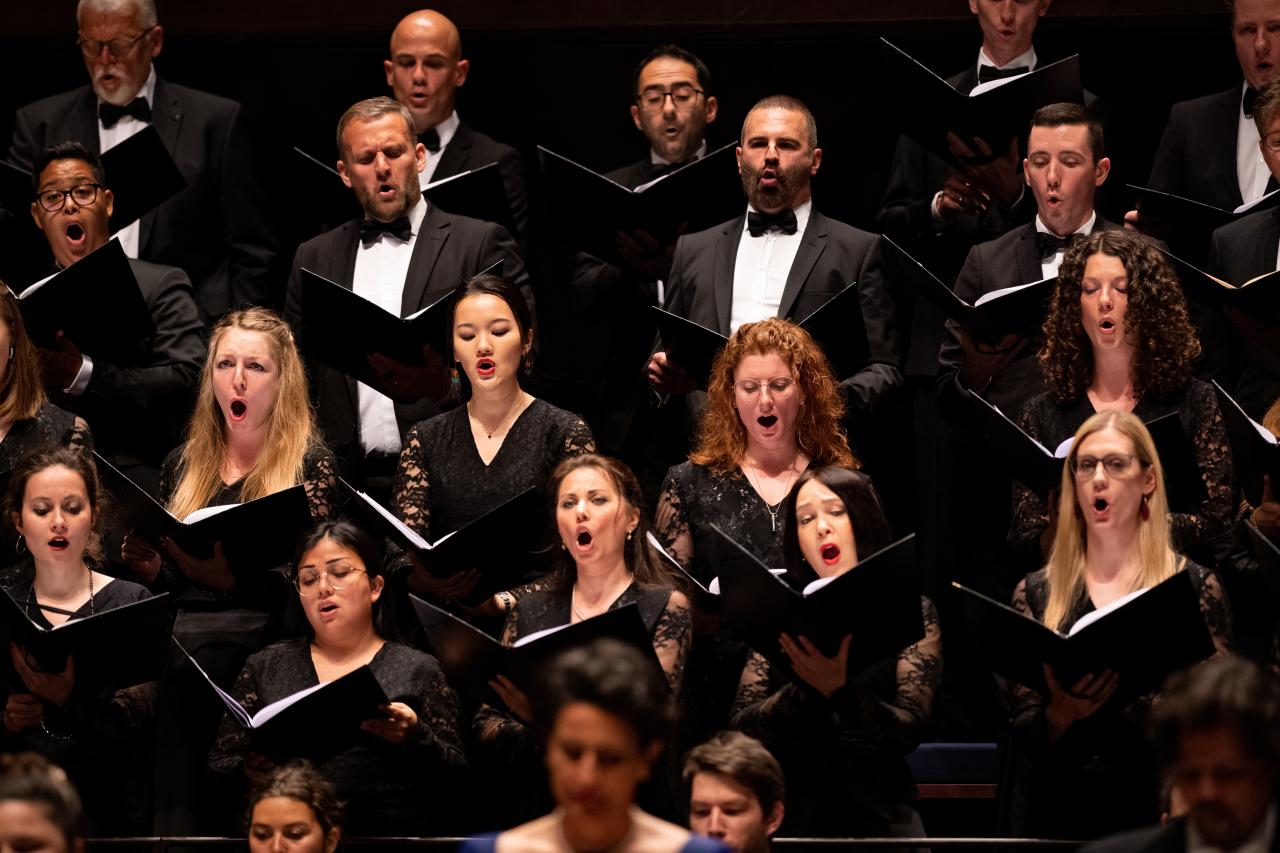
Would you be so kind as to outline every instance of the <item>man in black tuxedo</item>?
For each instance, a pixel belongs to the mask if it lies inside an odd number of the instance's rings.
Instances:
[[[201,323],[188,278],[181,269],[134,259],[129,262],[156,330],[151,337],[138,341],[127,363],[115,364],[81,353],[75,342],[64,337],[58,350],[39,350],[46,386],[54,401],[84,418],[93,430],[96,448],[142,487],[157,491],[160,466],[166,454],[179,443],[205,354]],[[59,269],[68,268],[107,242],[114,199],[99,159],[80,143],[67,142],[45,148],[35,159],[31,214],[46,238]]]
[[[1151,710],[1149,726],[1157,755],[1175,794],[1187,805],[1186,813],[1161,826],[1112,836],[1082,848],[1087,853],[1199,853],[1203,851],[1230,851],[1234,853],[1280,853],[1276,783],[1280,778],[1280,684],[1273,673],[1244,658],[1225,657],[1173,674]]]
[[[683,236],[677,242],[668,287],[667,310],[728,336],[741,324],[775,316],[799,322],[853,282],[857,283],[870,354],[869,363],[851,376],[839,377],[853,426],[865,423],[901,380],[893,306],[882,279],[878,236],[825,217],[812,203],[811,182],[823,159],[813,115],[799,100],[786,96],[773,96],[756,103],[744,122],[737,160],[749,206],[743,216],[704,231]],[[687,393],[693,389],[692,379],[660,350],[649,362],[650,385],[659,393]]]
[[[455,106],[457,89],[466,83],[470,61],[463,58],[459,31],[450,19],[435,10],[424,9],[409,14],[398,23],[391,36],[389,58],[383,61],[387,84],[392,88],[394,98],[408,108],[414,119],[418,139],[428,150],[428,165],[419,175],[420,186],[494,163],[498,164],[511,208],[516,238],[525,239],[528,226],[528,199],[522,159],[515,149],[475,130],[458,116]]]
[[[277,248],[262,213],[264,199],[250,167],[248,145],[242,131],[240,104],[169,82],[156,74],[152,61],[162,51],[164,31],[158,23],[153,0],[81,0],[78,6],[79,46],[91,78],[90,85],[30,104],[17,111],[9,161],[30,170],[38,152],[51,144],[74,139],[97,155],[152,123],[187,182],[186,188],[118,233],[128,256],[180,267],[191,276],[196,302],[206,323],[238,305],[276,303],[268,277]]]
[[[445,213],[429,205],[422,195],[418,177],[429,157],[424,145],[417,141],[413,117],[407,108],[391,98],[381,97],[359,102],[347,110],[338,123],[339,173],[362,206],[364,215],[302,244],[295,255],[287,293],[285,317],[306,349],[301,332],[303,301],[300,272],[304,268],[348,288],[396,315],[407,316],[421,310],[495,263],[501,263],[503,274],[527,289],[527,275],[510,234],[499,225]],[[396,362],[381,354],[370,355],[370,363],[396,396],[394,400],[332,369],[312,363],[319,421],[349,480],[370,485],[376,491],[388,490],[405,431],[412,423],[436,413],[449,385],[444,360],[451,354],[427,351],[427,365],[416,367]]]
[[[1177,103],[1172,107],[1147,183],[1151,188],[1230,210],[1278,188],[1258,150],[1259,132],[1253,118],[1253,102],[1258,91],[1274,77],[1280,56],[1280,0],[1234,0],[1231,5],[1231,27],[1237,58],[1244,80],[1226,91]],[[1158,224],[1144,221],[1137,210],[1126,214],[1126,222],[1148,231]]]

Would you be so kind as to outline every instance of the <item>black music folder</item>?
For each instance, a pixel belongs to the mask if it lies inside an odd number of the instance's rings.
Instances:
[[[670,361],[682,368],[698,383],[699,388],[705,389],[709,380],[714,361],[727,342],[728,338],[713,330],[657,306],[649,306],[655,318],[662,345]]]
[[[1256,508],[1262,501],[1265,475],[1270,475],[1274,488],[1280,491],[1280,442],[1271,432],[1248,416],[1236,401],[1214,380],[1214,385],[1227,436],[1231,445],[1235,471],[1240,479],[1241,487],[1249,503]]]
[[[1038,691],[1047,691],[1042,665],[1048,663],[1060,684],[1068,688],[1086,674],[1099,674],[1110,668],[1119,678],[1116,694],[1108,704],[1127,701],[1159,688],[1168,675],[1212,655],[1216,648],[1203,616],[1189,573],[1184,570],[1137,596],[1103,609],[1086,625],[1083,618],[1068,636],[1054,631],[1037,620],[958,583],[951,584],[960,592],[958,603],[993,672]]]
[[[735,142],[707,152],[705,156],[633,189],[620,184],[602,174],[539,145],[538,149],[551,205],[571,245],[618,265],[625,265],[617,250],[616,236],[619,231],[643,230],[663,245],[673,243],[680,234],[702,230],[742,214],[745,208],[740,175],[737,171],[734,154]]]
[[[1197,236],[1206,241],[1212,231],[1251,213],[1272,209],[1280,202],[1280,192],[1273,192],[1233,209],[1222,208],[1182,196],[1128,183],[1128,188],[1136,194],[1136,202],[1142,217],[1170,224],[1193,236]]]
[[[1001,459],[1011,476],[1042,499],[1046,499],[1050,491],[1060,488],[1062,472],[1070,446],[1061,448],[1062,455],[1058,455],[1058,448],[1050,449],[1028,434],[1002,411],[975,392],[972,397],[984,423],[991,445],[1000,449]]]
[[[490,592],[505,589],[520,579],[526,571],[530,553],[541,544],[538,540],[545,529],[548,510],[537,490],[531,487],[502,503],[455,531],[450,532],[429,543],[371,497],[340,478],[340,483],[349,497],[347,508],[359,516],[371,531],[395,542],[406,551],[417,555],[419,562],[435,576],[447,577],[471,568],[479,568],[484,576],[480,589]]]
[[[233,719],[250,733],[254,751],[279,761],[295,758],[314,758],[332,755],[350,746],[377,738],[359,727],[362,722],[387,716],[380,708],[391,701],[368,666],[362,666],[332,681],[321,683],[276,701],[251,713],[213,680],[175,638],[174,643],[210,686]]]
[[[721,608],[731,630],[752,648],[794,678],[790,665],[779,644],[779,635],[806,636],[824,654],[835,655],[845,634],[853,634],[848,660],[849,677],[911,645],[925,636],[921,598],[921,580],[917,562],[914,533],[875,553],[829,583],[806,596],[769,571],[768,566],[713,525],[719,539],[710,558],[719,577]]]
[[[1177,412],[1169,412],[1144,423],[1151,435],[1164,472],[1166,494],[1171,512],[1191,512],[1208,498],[1208,491],[1201,472],[1195,445],[1185,429]]]
[[[688,570],[672,557],[661,544],[653,532],[649,531],[646,535],[649,545],[666,564],[676,586],[687,591],[693,603],[706,613],[717,614],[721,612],[719,596],[691,574]]]
[[[560,653],[602,638],[615,639],[630,644],[658,664],[652,638],[635,604],[628,604],[582,621],[530,635],[511,646],[507,646],[457,616],[414,595],[409,595],[415,611],[429,640],[433,654],[438,658],[451,683],[460,688],[488,696],[493,703],[503,704],[489,685],[500,673],[527,692],[536,681],[539,670]]]
[[[982,138],[995,156],[1005,156],[1012,140],[1020,139],[1027,133],[1033,113],[1045,105],[1064,102],[1085,104],[1078,57],[1072,56],[1009,79],[998,86],[974,95],[963,94],[904,51],[882,37],[886,81],[893,81],[901,132],[944,160],[959,165],[947,141],[948,132],[954,133],[977,154],[973,139]]]
[[[46,629],[30,618],[27,607],[6,592],[0,592],[0,638],[5,644],[14,643],[24,649],[30,662],[39,671],[58,673],[64,671],[69,656],[74,656],[77,691],[115,690],[157,679],[163,669],[171,623],[167,593],[102,611]],[[5,671],[14,672],[8,653],[3,656]],[[29,606],[31,614],[39,608],[33,601]]]
[[[154,127],[150,125],[100,155],[108,186],[112,191],[115,203],[109,224],[113,232],[139,219],[185,188],[187,183]]]
[[[1264,324],[1272,324],[1280,320],[1280,270],[1270,272],[1241,283],[1231,283],[1205,272],[1187,261],[1166,251],[1161,250],[1173,266],[1187,296],[1201,303],[1235,309]]]
[[[948,317],[965,327],[976,342],[994,343],[1010,332],[1026,338],[1039,335],[1044,322],[1048,302],[1058,279],[1054,277],[986,293],[970,305],[908,253],[885,236],[882,241],[887,248],[886,254],[906,282],[921,296],[941,310]]]
[[[119,239],[113,238],[71,266],[23,290],[18,300],[29,335],[39,347],[57,348],[56,335],[59,330],[83,352],[96,359],[125,366],[140,340],[155,335],[155,325]]]
[[[290,562],[299,539],[313,524],[304,486],[300,484],[249,502],[225,507],[210,507],[200,511],[202,517],[192,521],[180,521],[147,492],[123,474],[95,451],[95,462],[105,485],[122,509],[127,527],[163,553],[161,538],[168,536],[190,555],[203,558],[212,557],[214,543],[221,542],[228,565],[238,575],[256,574]]]

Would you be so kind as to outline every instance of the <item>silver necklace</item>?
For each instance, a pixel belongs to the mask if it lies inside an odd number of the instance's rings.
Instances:
[[[749,482],[756,491],[771,519],[771,532],[777,532],[778,515],[796,475],[794,460],[790,470],[791,475],[788,480],[783,498],[771,506],[764,497],[759,478],[753,482],[750,472],[747,467],[743,468]],[[749,467],[756,469],[759,475],[759,468],[753,463],[749,463]]]

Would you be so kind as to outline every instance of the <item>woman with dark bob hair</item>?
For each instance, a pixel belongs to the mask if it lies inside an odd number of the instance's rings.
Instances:
[[[324,521],[303,539],[293,564],[293,581],[312,636],[277,643],[249,657],[230,693],[252,714],[272,703],[367,665],[389,698],[381,716],[362,723],[363,733],[334,732],[350,745],[327,758],[319,767],[348,804],[349,828],[356,835],[400,835],[439,834],[453,828],[452,798],[467,769],[461,740],[457,702],[435,658],[386,637],[375,619],[385,587],[381,555],[375,539],[348,521]],[[254,782],[271,768],[270,762],[252,751],[248,732],[227,714],[209,757],[210,767],[228,776],[242,773]]]
[[[928,598],[920,599],[926,631],[924,638],[847,680],[848,649],[853,635],[846,636],[835,657],[824,656],[805,636],[781,636],[781,646],[804,685],[794,682],[753,651],[742,671],[732,725],[763,741],[781,762],[787,780],[786,833],[799,836],[923,836],[923,825],[910,805],[915,789],[904,757],[920,743],[942,675],[941,632],[937,611]],[[890,543],[890,529],[868,476],[836,465],[805,471],[783,505],[787,520],[784,547],[787,572],[796,584],[811,592],[842,575]]]
[[[449,330],[455,375],[460,367],[471,393],[461,406],[414,425],[407,432],[392,490],[391,508],[405,524],[430,541],[456,530],[531,487],[542,491],[553,468],[564,459],[596,449],[589,428],[579,416],[562,410],[527,393],[521,385],[521,370],[531,364],[533,341],[532,314],[520,288],[498,275],[478,275],[465,284],[453,308]],[[416,563],[408,579],[412,591],[445,600],[468,596],[480,578],[472,568],[441,581]],[[508,608],[515,598],[508,595],[500,602]]]
[[[63,769],[37,753],[23,752],[0,756],[0,810],[5,816],[0,821],[0,847],[6,850],[43,851],[47,853],[82,853],[84,847],[85,821],[79,795]]]
[[[1208,559],[1215,538],[1226,532],[1231,514],[1231,463],[1225,430],[1212,387],[1192,377],[1192,365],[1202,351],[1188,316],[1182,289],[1170,265],[1146,237],[1124,231],[1097,231],[1073,242],[1066,251],[1044,325],[1045,345],[1038,355],[1047,391],[1029,400],[1020,417],[1021,427],[1051,450],[1070,437],[1093,413],[1110,410],[1130,412],[1145,422],[1175,411],[1194,447],[1208,498],[1190,511],[1171,514],[1175,544],[1179,549]],[[1031,562],[1041,561],[1048,552],[1055,527],[1051,507],[1027,489],[1017,484],[1009,544]]]
[[[332,784],[308,761],[296,761],[275,768],[254,786],[249,799],[249,848],[252,853],[279,853],[283,850],[293,853],[334,853],[341,839],[344,804],[339,800]]]
[[[720,853],[729,849],[716,840],[692,836],[689,831],[647,814],[633,803],[638,786],[649,776],[670,737],[675,720],[674,703],[663,673],[631,645],[605,639],[562,653],[545,668],[531,699],[532,714],[556,807],[550,814],[495,836],[474,839],[463,844],[463,853],[503,853],[507,851],[566,850],[578,853],[607,850],[622,853],[663,850],[673,853]]]

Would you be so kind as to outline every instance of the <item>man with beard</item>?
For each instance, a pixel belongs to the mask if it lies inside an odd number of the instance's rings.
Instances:
[[[1273,674],[1242,658],[1221,658],[1173,675],[1152,707],[1149,727],[1157,757],[1166,769],[1173,797],[1185,803],[1186,812],[1163,826],[1113,836],[1084,848],[1087,853],[1264,853],[1280,851],[1280,834],[1277,830],[1277,781],[1280,777],[1280,683]]]
[[[44,147],[72,139],[98,155],[152,124],[188,184],[184,190],[118,232],[127,256],[180,267],[190,276],[197,304],[206,323],[217,318],[231,308],[247,304],[271,305],[279,299],[267,282],[277,248],[263,216],[263,196],[250,166],[239,103],[172,83],[157,74],[152,60],[161,53],[165,33],[157,18],[154,0],[80,0],[77,9],[80,53],[92,80],[89,85],[30,104],[17,112],[9,160],[27,170]]]
[[[849,285],[856,281],[871,355],[869,363],[850,377],[839,377],[853,426],[867,420],[901,379],[893,306],[882,281],[879,237],[824,216],[812,203],[811,182],[820,167],[822,156],[813,115],[803,103],[792,97],[777,94],[757,102],[745,119],[737,152],[739,171],[749,203],[746,214],[719,226],[681,237],[677,243],[667,289],[667,310],[728,336],[742,324],[775,316],[795,322],[808,316]],[[651,358],[648,369],[651,386],[660,393],[689,393],[695,382],[661,350]]]
[[[417,139],[413,117],[404,105],[385,96],[358,102],[345,112],[337,125],[338,171],[363,208],[364,215],[302,244],[296,253],[288,286],[285,317],[300,340],[303,302],[300,272],[304,268],[350,289],[399,317],[416,313],[489,266],[500,262],[503,275],[524,287],[528,280],[511,236],[501,226],[442,212],[423,199],[418,176],[427,165],[428,151]],[[401,447],[401,437],[410,425],[437,412],[450,384],[443,356],[427,349],[428,361],[422,368],[399,363],[381,354],[370,355],[370,363],[395,395],[394,399],[325,366],[311,364],[319,419],[329,444],[339,456],[346,479],[369,486],[378,495],[388,490]]]

